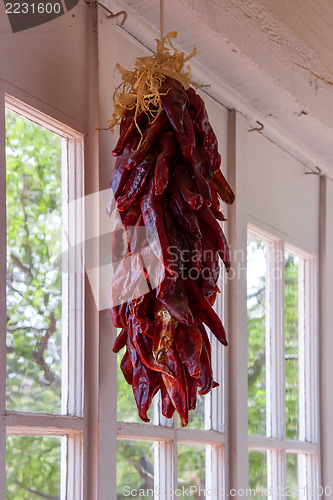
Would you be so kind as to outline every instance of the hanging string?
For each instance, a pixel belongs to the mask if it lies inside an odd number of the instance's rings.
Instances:
[[[160,40],[162,40],[164,36],[164,0],[160,0]]]

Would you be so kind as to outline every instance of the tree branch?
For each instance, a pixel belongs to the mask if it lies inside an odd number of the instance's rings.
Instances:
[[[55,374],[51,372],[50,368],[45,361],[44,357],[44,353],[47,348],[49,339],[56,329],[56,321],[52,312],[50,315],[50,322],[49,326],[41,340],[36,348],[32,354],[34,360],[41,368],[44,372],[46,380],[51,384],[56,383],[56,385],[60,384],[60,379]]]
[[[23,296],[23,294],[12,285],[8,279],[6,279],[6,283],[9,288],[11,288],[11,290],[15,293],[19,294],[22,298]]]
[[[20,487],[25,489],[27,490],[34,495],[35,495],[46,500],[60,500],[60,497],[47,494],[45,494],[34,489],[26,486],[18,481],[15,481],[15,484],[19,485]]]
[[[24,182],[22,191],[20,197],[20,199],[23,211],[24,219],[24,228],[26,235],[26,248],[28,255],[30,272],[33,267],[33,259],[32,257],[33,253],[31,247],[29,238],[28,219],[26,213],[26,206],[24,198],[25,198],[25,191],[27,187],[27,182],[26,175],[24,175]]]
[[[265,352],[261,352],[259,356],[256,360],[250,368],[249,366],[248,375],[248,385],[250,386],[254,384],[261,372],[265,364]]]
[[[38,328],[30,326],[16,326],[12,328],[11,328],[7,326],[7,331],[11,333],[13,332],[20,331],[28,331],[41,332],[45,331],[45,328]]]
[[[11,258],[13,262],[13,264],[23,271],[30,279],[33,279],[34,277],[33,275],[30,267],[24,266],[22,262],[13,254],[11,254]]]

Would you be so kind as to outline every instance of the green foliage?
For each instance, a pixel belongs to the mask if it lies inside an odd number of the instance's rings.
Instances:
[[[249,488],[256,491],[256,496],[251,498],[263,498],[267,497],[267,451],[249,451]]]
[[[201,445],[178,443],[178,487],[186,489],[191,487],[196,487],[196,491],[191,495],[187,495],[187,498],[195,500],[199,499],[200,489],[205,489],[205,446]]]
[[[154,453],[154,442],[139,441],[119,440],[118,442],[117,455],[117,499],[120,500],[124,498],[135,498],[124,494],[124,487],[137,490],[141,489],[146,491],[154,488],[154,463],[153,459]],[[145,495],[144,498],[151,499],[154,497],[150,495]]]
[[[265,280],[265,274],[261,275],[257,282],[251,283],[251,273],[248,274],[248,316],[247,320],[248,338],[248,430],[249,434],[266,435],[266,378],[265,355],[266,329],[265,325],[266,317],[266,303]],[[254,263],[259,262],[265,262],[265,248],[264,243],[260,240],[248,242],[248,254],[252,257]]]
[[[6,115],[6,147],[7,251],[7,408],[22,411],[59,412],[60,407],[61,367],[60,357],[61,349],[61,305],[62,297],[60,272],[54,268],[50,247],[59,255],[61,251],[61,238],[51,238],[58,233],[61,226],[61,139],[54,134],[7,110]]]
[[[289,439],[297,439],[299,434],[298,416],[299,410],[299,398],[298,393],[299,389],[298,370],[299,366],[298,361],[298,258],[290,254],[286,254],[285,265],[285,384],[286,388],[285,392],[286,408],[286,437]]]
[[[33,498],[38,498],[38,493],[42,493],[44,498],[55,499],[59,499],[60,479],[61,444],[59,439],[54,437],[38,437],[16,436],[7,436],[7,469],[6,500],[30,500]]]
[[[7,279],[6,283],[7,307],[7,408],[18,411],[60,413],[61,383],[61,333],[62,291],[61,272],[54,266],[53,255],[61,254],[61,237],[59,237],[61,225],[61,138],[10,111],[6,111],[6,189],[7,231]],[[45,498],[58,498],[60,485],[60,446],[58,438],[26,437],[7,436],[7,499],[16,500],[38,498],[43,493]]]

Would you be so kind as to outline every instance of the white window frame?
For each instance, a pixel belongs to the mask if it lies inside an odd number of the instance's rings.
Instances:
[[[86,424],[84,414],[84,327],[84,277],[83,273],[68,273],[63,286],[64,304],[66,319],[63,335],[66,342],[63,342],[62,381],[69,381],[62,386],[67,396],[62,408],[64,414],[35,413],[6,410],[6,287],[1,285],[0,296],[0,358],[1,362],[0,375],[0,413],[1,417],[0,432],[0,498],[5,498],[5,464],[6,434],[33,436],[61,436],[66,438],[66,446],[62,445],[61,500],[78,500],[83,498],[83,440]],[[9,109],[62,137],[64,142],[62,149],[63,159],[62,166],[65,182],[63,189],[63,202],[67,205],[68,201],[77,200],[75,204],[75,212],[70,210],[66,219],[71,231],[75,228],[74,241],[83,241],[83,190],[84,186],[83,151],[83,135],[27,103],[31,99],[27,95],[25,101],[14,97],[15,90],[10,87],[8,93],[1,92],[0,113],[1,117],[0,140],[1,144],[5,145],[5,108]],[[1,182],[0,195],[2,200],[6,200],[6,165],[5,148],[1,148],[0,169]],[[75,246],[74,252],[70,252],[70,269],[76,269],[76,264],[83,269],[84,261],[83,246]],[[6,284],[6,239],[2,238],[0,253],[1,283]],[[0,215],[1,233],[6,234],[6,213],[4,205]]]
[[[318,492],[319,483],[319,469],[320,451],[318,443],[319,410],[318,361],[318,335],[317,314],[316,258],[308,253],[252,224],[248,224],[248,234],[265,242],[266,248],[266,379],[266,436],[248,435],[249,451],[261,450],[267,452],[267,487],[272,500],[278,498],[280,492],[287,492],[288,485],[286,481],[286,452],[300,454],[301,462],[298,468],[299,498],[311,498],[310,491]],[[299,257],[299,274],[298,278],[299,304],[298,333],[299,337],[299,440],[286,439],[285,396],[284,311],[284,260],[285,250]]]

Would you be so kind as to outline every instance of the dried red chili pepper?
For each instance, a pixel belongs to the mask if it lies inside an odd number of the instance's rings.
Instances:
[[[154,176],[155,184],[155,194],[160,195],[164,192],[168,184],[170,173],[171,168],[177,153],[177,145],[172,133],[170,131],[162,134],[158,139],[158,144],[160,149],[160,153],[157,159],[156,163]]]
[[[162,415],[166,417],[167,418],[172,418],[173,415],[175,411],[175,408],[171,400],[164,383],[162,378],[160,384],[161,395],[162,403]]]
[[[185,282],[188,294],[192,308],[192,312],[198,319],[206,324],[210,329],[217,339],[219,341],[224,345],[228,345],[226,337],[226,333],[224,328],[220,319],[207,300],[196,283],[191,279],[187,279]]]
[[[181,83],[169,77],[167,77],[159,90],[160,99],[166,114],[173,129],[179,134],[184,134],[184,115],[186,111],[186,107],[188,100],[187,94]]]
[[[194,321],[189,304],[187,295],[183,280],[179,279],[175,281],[169,277],[167,277],[158,289],[158,298],[161,304],[163,304],[172,316],[174,318],[178,321],[187,325],[191,325]]]
[[[129,209],[136,201],[139,197],[145,185],[145,181],[149,173],[155,166],[156,160],[155,156],[147,156],[132,172],[124,187],[124,194],[116,199],[116,204],[119,211],[123,211]]]
[[[137,406],[139,415],[141,419],[145,422],[149,422],[150,420],[147,416],[147,412],[150,406],[152,400],[154,396],[159,389],[159,380],[160,376],[158,373],[148,369],[141,361],[133,369],[132,388],[134,396]]]
[[[185,427],[188,423],[188,389],[186,375],[184,366],[181,361],[177,352],[172,344],[166,353],[163,361],[168,368],[174,373],[175,377],[174,380],[162,373],[162,378],[172,403],[180,417],[182,427]]]
[[[202,336],[199,328],[195,325],[188,326],[179,325],[175,334],[174,343],[182,362],[186,367],[191,377],[198,378],[201,376],[200,358],[202,347]]]
[[[167,271],[172,275],[173,271],[170,260],[170,255],[168,251],[169,247],[168,239],[165,230],[164,220],[161,197],[155,194],[154,179],[152,179],[149,183],[146,190],[141,199],[141,208],[143,217],[147,232],[147,239],[148,243],[152,243],[156,238],[156,233],[158,236],[162,251],[163,263]]]
[[[232,204],[235,200],[235,196],[230,186],[223,175],[221,171],[222,170],[218,170],[212,179],[212,181],[214,185],[217,192],[223,201],[228,204]]]
[[[167,353],[172,345],[178,322],[169,312],[161,302],[157,299],[155,307],[155,322],[153,338],[153,346],[152,350],[155,360],[159,363],[163,362]]]
[[[219,222],[224,220],[219,199],[227,203],[233,203],[234,194],[220,170],[221,159],[217,146],[217,141],[203,102],[192,87],[186,92],[180,83],[169,77],[165,79],[159,91],[163,110],[156,118],[140,112],[136,118],[133,110],[125,112],[121,125],[121,135],[114,151],[118,156],[111,184],[126,236],[117,222],[115,240],[119,240],[118,246],[113,243],[115,265],[112,316],[114,324],[122,328],[114,344],[115,353],[127,345],[121,364],[121,368],[127,381],[132,387],[140,417],[148,422],[147,411],[156,392],[160,390],[162,401],[162,414],[169,419],[177,410],[183,427],[188,424],[188,411],[196,407],[197,389],[202,396],[218,385],[213,378],[210,342],[203,323],[207,325],[222,344],[227,345],[226,333],[219,317],[212,308],[218,292],[217,282],[220,270],[219,261],[221,256],[227,270],[231,267],[228,246]],[[165,271],[164,279],[159,280],[160,269],[144,258],[150,245]],[[147,293],[138,297],[134,292],[142,285],[146,285]],[[158,288],[152,289],[152,283],[156,283]],[[155,244],[158,238],[161,250]]]
[[[124,347],[125,347],[127,340],[127,329],[125,328],[123,328],[120,333],[117,337],[114,343],[113,348],[113,352],[117,353]]]
[[[203,199],[202,195],[194,192],[195,187],[193,180],[188,173],[181,167],[183,166],[178,165],[175,171],[175,179],[178,187],[184,199],[189,205],[193,210],[197,210],[202,207],[203,203]]]
[[[132,386],[133,372],[133,365],[130,358],[128,349],[126,351],[121,362],[120,367],[127,383]]]
[[[193,234],[196,238],[200,238],[202,236],[200,228],[198,219],[196,214],[188,205],[185,201],[180,192],[176,183],[174,182],[170,182],[168,191],[170,196],[169,201],[169,209],[174,215],[177,219],[178,223],[184,230],[190,234]]]

